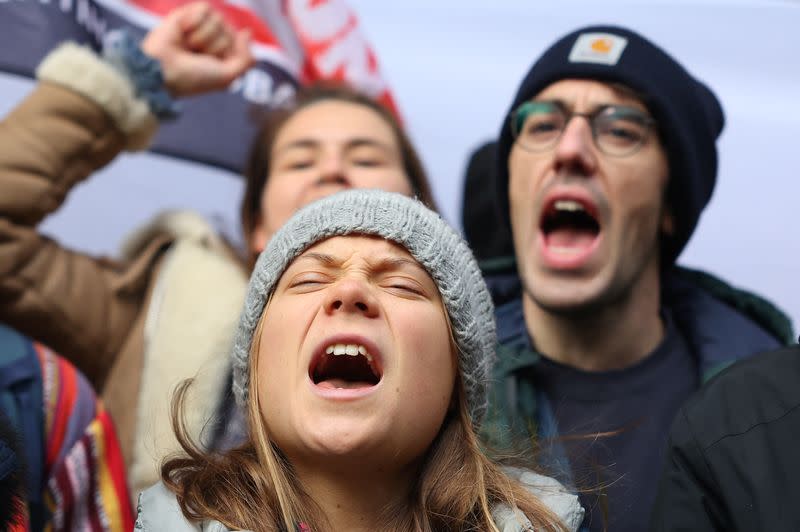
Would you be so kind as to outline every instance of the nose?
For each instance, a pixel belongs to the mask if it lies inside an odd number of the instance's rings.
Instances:
[[[371,318],[378,315],[378,306],[377,301],[372,293],[370,288],[365,280],[355,279],[342,279],[330,288],[325,303],[325,311],[330,315],[342,313],[361,315]]]
[[[345,169],[345,164],[341,155],[333,153],[327,153],[324,157],[320,165],[320,174],[316,184],[325,185],[331,184],[340,185],[346,188],[350,188],[352,186],[347,176]]]
[[[593,136],[590,124],[585,116],[573,116],[571,120],[567,123],[555,149],[555,163],[557,171],[579,176],[583,175],[587,176],[593,174],[597,165],[597,154],[594,144]]]

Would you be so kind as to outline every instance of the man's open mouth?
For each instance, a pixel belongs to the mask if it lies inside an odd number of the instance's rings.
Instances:
[[[338,343],[328,345],[320,355],[315,358],[309,370],[309,376],[314,384],[322,388],[333,389],[351,389],[375,386],[381,381],[382,373],[379,363],[366,346],[359,344],[347,344]]]
[[[545,239],[545,246],[554,253],[581,253],[592,247],[600,233],[601,229],[596,208],[593,204],[581,199],[565,198],[552,198],[546,206],[540,221],[540,228]]]

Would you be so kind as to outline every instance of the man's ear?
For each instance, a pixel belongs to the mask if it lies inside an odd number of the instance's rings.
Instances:
[[[675,224],[674,217],[672,213],[672,210],[669,205],[665,205],[663,210],[661,214],[660,227],[661,233],[668,236],[673,236],[675,232]]]

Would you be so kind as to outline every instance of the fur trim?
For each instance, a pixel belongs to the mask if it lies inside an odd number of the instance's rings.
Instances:
[[[129,150],[144,150],[150,143],[157,129],[158,123],[145,101],[136,98],[131,83],[121,74],[95,54],[91,49],[72,42],[65,42],[47,55],[36,70],[36,75],[39,80],[59,84],[77,92],[103,108],[120,131],[129,137],[125,147]]]
[[[210,434],[203,433],[204,426],[216,412],[230,375],[229,353],[237,319],[243,303],[247,280],[238,264],[190,239],[184,239],[174,243],[165,257],[151,300],[145,326],[145,347],[142,378],[137,407],[137,422],[132,466],[129,470],[129,480],[134,494],[158,481],[160,464],[165,457],[180,451],[171,423],[171,401],[175,386],[185,379],[195,377],[183,413],[189,433],[196,442],[204,442]]]
[[[173,237],[177,240],[185,240],[190,241],[221,254],[226,252],[224,243],[210,223],[198,213],[188,210],[173,210],[162,212],[146,224],[138,228],[125,238],[120,250],[121,257],[126,260],[130,260],[134,258],[156,237],[160,235],[168,235]]]

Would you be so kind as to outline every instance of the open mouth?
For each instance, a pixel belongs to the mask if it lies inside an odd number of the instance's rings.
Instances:
[[[328,345],[315,361],[309,371],[309,375],[314,384],[322,388],[333,389],[353,389],[371,387],[376,385],[380,382],[382,375],[378,362],[365,346],[360,344],[344,344],[339,343]]]
[[[595,206],[580,199],[556,198],[549,202],[541,218],[540,227],[545,239],[545,245],[552,251],[558,253],[582,253],[590,249],[596,241],[600,233],[601,228]]]

